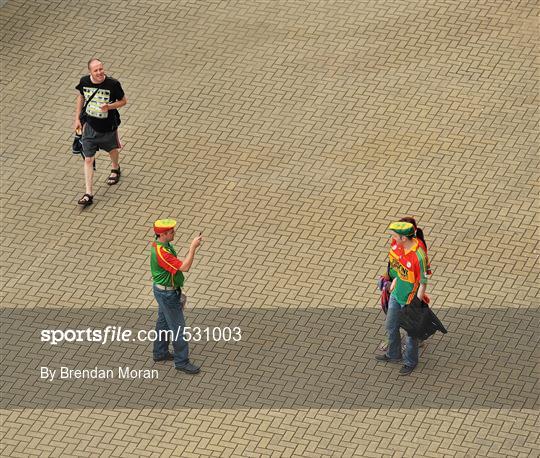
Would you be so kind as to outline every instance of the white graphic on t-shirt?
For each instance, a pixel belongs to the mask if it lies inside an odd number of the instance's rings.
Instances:
[[[100,108],[102,105],[110,102],[110,90],[99,89],[97,93],[87,105],[86,110],[87,115],[92,117],[99,118],[108,118],[108,111],[102,112]],[[96,90],[96,88],[92,87],[84,87],[83,89],[85,100],[86,102]]]

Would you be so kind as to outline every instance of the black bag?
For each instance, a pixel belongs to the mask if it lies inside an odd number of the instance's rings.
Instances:
[[[409,336],[417,338],[421,340],[425,340],[438,331],[446,335],[447,331],[442,323],[425,302],[421,301],[415,296],[412,302],[400,310],[400,327],[404,329]]]
[[[82,134],[79,134],[75,133],[73,141],[72,149],[72,153],[78,155],[83,153],[82,142]]]
[[[76,155],[80,155],[84,161],[85,157],[83,153],[82,140],[82,133],[80,134],[75,134],[74,137],[72,148],[72,153]],[[95,172],[96,168],[96,161],[94,156],[93,165],[93,169]]]

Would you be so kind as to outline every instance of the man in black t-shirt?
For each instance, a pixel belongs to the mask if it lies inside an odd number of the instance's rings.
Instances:
[[[98,149],[103,149],[109,153],[112,164],[112,169],[107,181],[109,185],[117,184],[120,178],[119,151],[121,147],[118,135],[118,127],[120,123],[120,117],[117,110],[128,102],[119,80],[106,76],[102,63],[99,59],[93,58],[88,63],[89,75],[82,77],[76,88],[79,92],[77,99],[74,127],[76,132],[82,132],[82,140],[83,154],[85,159],[84,169],[86,193],[77,203],[85,207],[93,203],[93,167],[94,157]]]

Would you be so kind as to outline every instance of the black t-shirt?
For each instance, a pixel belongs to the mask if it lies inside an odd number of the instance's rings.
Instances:
[[[120,118],[117,110],[110,110],[105,112],[101,112],[100,108],[103,104],[112,103],[124,97],[124,92],[119,81],[113,78],[106,76],[105,80],[100,84],[96,84],[91,81],[90,75],[86,75],[81,78],[79,84],[75,87],[84,97],[86,102],[98,88],[99,90],[88,104],[86,108],[87,121],[93,129],[99,132],[109,132],[115,129],[120,123]]]

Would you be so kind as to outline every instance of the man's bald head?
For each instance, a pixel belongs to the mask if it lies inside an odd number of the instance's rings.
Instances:
[[[104,81],[106,77],[103,65],[100,60],[96,58],[91,58],[88,63],[88,68],[92,82],[96,84],[100,84]]]

